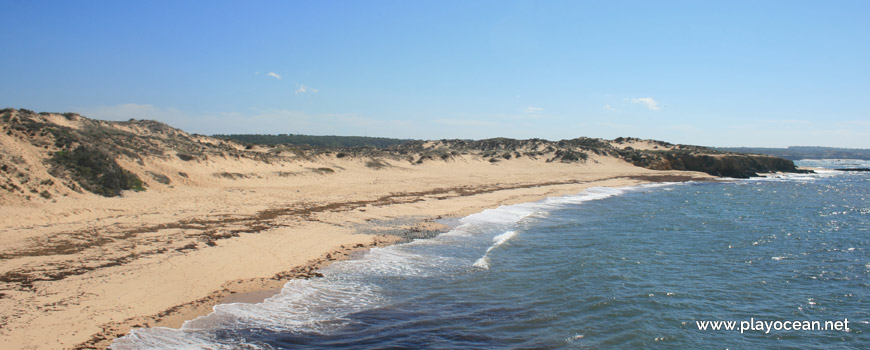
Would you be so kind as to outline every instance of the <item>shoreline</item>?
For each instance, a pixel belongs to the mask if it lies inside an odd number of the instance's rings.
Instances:
[[[303,148],[286,145],[258,146],[193,134],[154,121],[105,122],[70,113],[58,114],[6,109],[0,144],[7,152],[0,173],[4,191],[0,191],[0,307],[0,348],[25,349],[101,348],[133,327],[174,326],[211,310],[214,304],[235,298],[257,300],[292,278],[316,278],[318,267],[355,255],[357,250],[407,239],[432,237],[442,228],[436,219],[462,217],[494,207],[579,192],[591,186],[623,186],[646,182],[708,180],[717,176],[746,177],[760,170],[794,172],[794,163],[774,157],[723,153],[701,147],[629,138],[607,140],[582,137],[559,141],[510,139],[415,141],[389,148]],[[78,149],[83,157],[109,160],[83,167],[66,157]]]
[[[224,283],[224,288],[213,292],[202,298],[174,306],[154,315],[135,317],[103,326],[103,331],[93,335],[85,342],[76,345],[71,349],[105,349],[116,339],[129,333],[132,328],[153,327],[179,328],[187,321],[210,314],[216,305],[237,302],[255,303],[260,302],[280,292],[284,284],[293,279],[305,279],[323,277],[320,273],[315,271],[327,266],[333,262],[347,260],[355,253],[367,250],[374,247],[385,246],[398,242],[398,237],[392,236],[376,236],[370,244],[344,247],[325,253],[318,258],[271,277],[228,281]]]
[[[103,348],[135,327],[180,327],[183,322],[211,312],[213,306],[251,293],[261,299],[291,279],[316,277],[318,268],[353,255],[356,250],[396,243],[399,239],[429,238],[444,228],[434,220],[463,217],[493,207],[576,193],[593,186],[624,186],[647,182],[708,181],[714,177],[697,172],[648,170],[608,157],[589,159],[588,164],[547,163],[527,158],[493,164],[475,159],[408,166],[395,164],[385,170],[368,168],[362,160],[344,159],[312,164],[244,164],[233,161],[206,163],[188,169],[189,179],[201,178],[206,180],[112,198],[81,195],[59,198],[55,203],[4,208],[10,215],[0,219],[0,289],[0,347],[24,349],[78,349]],[[338,173],[284,176],[285,168],[309,168],[323,165],[338,169]],[[248,178],[213,180],[215,171],[255,171]],[[43,329],[53,329],[53,339],[45,339]]]
[[[280,293],[284,284],[293,279],[303,279],[324,277],[317,271],[335,262],[354,259],[356,254],[361,254],[373,248],[405,243],[418,239],[427,239],[449,231],[450,228],[434,220],[457,219],[479,212],[462,211],[462,214],[417,219],[416,225],[426,223],[427,233],[414,230],[403,236],[389,235],[376,236],[372,244],[361,247],[350,247],[326,253],[319,258],[281,274],[280,278],[274,277],[266,281],[244,281],[240,280],[227,282],[226,285],[236,285],[232,291],[217,291],[205,298],[173,307],[171,315],[155,315],[136,320],[141,322],[124,322],[126,326],[133,324],[153,324],[149,327],[158,327],[181,328],[184,322],[208,315],[213,311],[213,307],[220,304],[239,303],[258,303]],[[575,194],[591,187],[629,187],[653,183],[701,181],[709,182],[717,179],[680,175],[653,175],[649,176],[628,176],[633,181],[611,185],[607,182],[626,179],[622,177],[598,180],[584,183],[580,191],[563,190],[543,196],[531,194],[524,196],[522,200],[498,203],[485,210],[501,206],[538,201],[548,198]],[[77,345],[74,349],[106,348],[116,339],[128,333],[116,334],[112,337],[102,333],[96,334],[87,342]],[[528,186],[542,188],[559,185]]]

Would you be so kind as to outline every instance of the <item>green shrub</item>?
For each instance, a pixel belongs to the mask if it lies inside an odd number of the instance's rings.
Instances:
[[[65,169],[70,172],[72,179],[79,183],[83,188],[91,192],[108,197],[119,196],[122,190],[145,191],[144,183],[134,174],[124,169],[105,153],[95,148],[80,146],[71,151],[62,150],[55,153],[51,160],[56,166]]]
[[[384,168],[389,167],[391,166],[387,163],[380,160],[374,159],[369,159],[365,164],[366,167],[378,170]]]
[[[170,178],[162,174],[155,173],[147,170],[147,174],[153,178],[151,179],[153,179],[159,183],[167,185],[169,185],[171,182]]]
[[[320,167],[322,168],[311,169],[315,172],[321,174],[330,174],[335,172],[335,170],[331,168],[325,167]]]

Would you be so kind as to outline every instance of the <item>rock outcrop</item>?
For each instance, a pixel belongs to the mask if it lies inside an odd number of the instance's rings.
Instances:
[[[771,156],[740,154],[709,154],[690,152],[670,151],[668,152],[642,152],[638,154],[633,154],[627,157],[633,164],[655,170],[683,170],[703,172],[715,176],[735,178],[746,178],[758,176],[759,173],[767,173],[782,172],[789,173],[810,172],[803,170],[797,169],[793,161]]]

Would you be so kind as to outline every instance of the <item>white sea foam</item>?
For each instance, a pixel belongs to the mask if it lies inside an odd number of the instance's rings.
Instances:
[[[517,235],[517,231],[508,231],[506,232],[501,234],[494,237],[493,239],[494,243],[493,246],[489,247],[487,250],[487,252],[491,251],[494,248],[504,243],[512,238]]]
[[[590,188],[578,194],[558,197],[550,197],[540,201],[501,207],[476,214],[463,219],[464,222],[472,222],[478,224],[503,224],[507,223],[513,225],[528,217],[544,217],[551,211],[563,208],[567,205],[575,205],[590,201],[603,199],[623,194],[630,191],[669,186],[677,183],[651,183],[628,187],[596,187]],[[508,230],[491,238],[493,242],[486,250],[483,256],[473,262],[472,266],[481,269],[490,269],[489,253],[498,246],[506,242],[517,235],[517,230]]]
[[[384,291],[389,281],[466,272],[469,266],[488,269],[490,252],[514,238],[521,232],[518,225],[524,218],[545,216],[551,211],[589,201],[602,199],[622,194],[628,191],[663,186],[668,184],[654,184],[623,188],[590,188],[576,195],[548,198],[540,201],[499,207],[470,215],[459,220],[460,224],[451,231],[433,238],[369,250],[361,259],[333,263],[321,271],[326,277],[307,280],[294,280],[287,282],[280,293],[259,303],[239,303],[216,305],[210,314],[188,321],[179,329],[161,328],[137,329],[112,343],[112,349],[150,349],[159,348],[192,349],[211,348],[216,349],[261,348],[255,345],[234,343],[230,345],[216,338],[214,330],[233,330],[256,329],[274,332],[302,331],[318,332],[342,325],[348,315],[388,304],[389,298]]]
[[[216,342],[203,336],[205,334],[186,332],[176,329],[161,327],[156,328],[142,329],[134,329],[126,336],[118,339],[108,348],[113,349],[173,349],[188,350],[211,349],[222,350],[239,349],[238,345],[229,345]],[[249,347],[255,349],[258,347]]]
[[[870,160],[850,159],[804,159],[796,162],[796,164],[800,166],[829,168],[865,168],[870,167]]]
[[[806,174],[802,173],[786,173],[764,174],[759,177],[755,177],[747,179],[743,179],[742,181],[763,181],[776,182],[799,181],[815,181],[819,179],[832,177],[843,173],[844,172],[833,170],[816,170],[815,173],[810,173]]]
[[[511,230],[512,231],[507,231],[494,237],[493,238],[493,245],[488,248],[485,253],[484,256],[475,261],[474,265],[472,266],[484,269],[488,269],[489,267],[488,255],[490,251],[506,242],[517,235],[518,232]]]

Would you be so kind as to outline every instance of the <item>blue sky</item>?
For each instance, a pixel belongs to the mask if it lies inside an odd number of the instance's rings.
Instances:
[[[0,106],[55,112],[72,112],[107,120],[155,119],[195,133],[286,133],[359,135],[422,139],[499,137],[561,139],[583,136],[609,138],[629,136],[712,146],[765,146],[812,145],[870,148],[870,1],[247,1],[112,1],[0,1]]]

